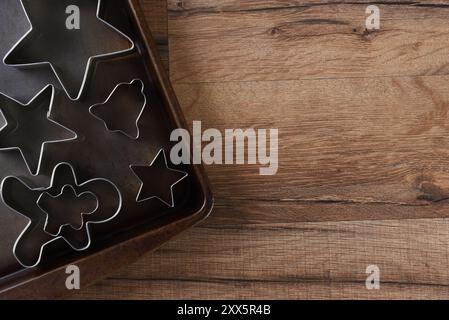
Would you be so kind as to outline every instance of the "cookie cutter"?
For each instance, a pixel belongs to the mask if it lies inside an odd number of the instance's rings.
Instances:
[[[36,188],[32,188],[21,179],[13,176],[6,177],[2,182],[0,188],[0,197],[7,207],[29,220],[27,225],[17,238],[13,248],[13,254],[17,261],[25,268],[33,268],[37,266],[41,263],[44,248],[57,240],[64,240],[74,251],[81,252],[87,250],[91,245],[92,241],[90,231],[90,225],[94,225],[106,223],[116,218],[122,208],[123,202],[122,195],[118,186],[108,179],[102,178],[96,178],[88,180],[84,183],[78,184],[74,168],[71,164],[64,162],[60,162],[54,169],[52,174],[51,185],[48,187]],[[33,220],[26,214],[15,209],[13,204],[5,197],[5,185],[11,181],[18,182],[30,192],[36,193],[40,193],[39,197],[35,195],[38,199],[42,193],[47,192],[52,189],[55,179],[54,180],[57,170],[63,166],[67,166],[73,175],[76,186],[83,187],[95,182],[105,182],[116,191],[118,198],[118,204],[114,214],[108,218],[100,221],[88,221],[83,224],[86,230],[87,238],[87,244],[81,247],[76,246],[64,236],[59,235],[54,237],[43,231],[46,234],[51,238],[39,246],[39,252],[35,263],[29,265],[21,260],[17,252],[21,240],[33,224]]]
[[[98,0],[96,12],[96,18],[103,23],[126,39],[131,44],[130,48],[107,53],[90,56],[87,61],[81,85],[75,97],[73,97],[62,79],[62,72],[57,69],[52,61],[45,61],[22,63],[8,62],[8,59],[13,52],[19,47],[21,43],[31,35],[34,30],[33,23],[24,3],[25,0],[20,0],[21,5],[27,20],[30,26],[29,30],[22,36],[6,54],[3,59],[3,63],[7,66],[29,68],[44,65],[49,65],[61,86],[64,91],[70,100],[75,101],[80,99],[85,89],[92,63],[96,59],[108,58],[123,54],[132,52],[136,48],[134,41],[128,36],[110,23],[100,17],[100,13],[102,6],[102,0]],[[68,3],[68,5],[73,5],[73,3]]]
[[[134,79],[130,82],[122,82],[116,85],[110,94],[104,102],[92,105],[89,109],[89,113],[94,117],[103,122],[104,125],[107,130],[114,133],[119,133],[123,134],[133,140],[138,140],[140,136],[139,122],[144,112],[147,105],[147,97],[145,93],[145,86],[142,80],[138,79]],[[136,135],[131,135],[121,129],[113,129],[111,125],[109,125],[107,121],[99,115],[95,113],[95,109],[97,109],[110,103],[116,95],[120,88],[124,86],[132,86],[135,84],[140,85],[140,94],[143,98],[142,105],[140,109],[139,113],[135,121]],[[113,117],[113,119],[120,119],[120,117]],[[116,114],[120,112],[117,110]],[[119,105],[124,105],[120,103]]]
[[[137,203],[141,203],[155,198],[159,200],[168,206],[174,209],[175,204],[173,188],[178,184],[188,177],[188,173],[180,170],[173,169],[168,166],[168,162],[165,151],[164,149],[161,149],[156,156],[149,166],[147,165],[131,165],[130,168],[139,180],[141,184],[136,200]],[[138,174],[137,170],[152,167],[155,165],[161,155],[163,157],[166,169],[170,171],[178,173],[183,174],[183,177],[178,180],[170,185],[170,191],[171,203],[169,203],[163,199],[159,196],[152,196],[141,199],[144,189],[145,185],[145,181],[143,181],[142,177]]]
[[[65,184],[62,188],[60,193],[54,196],[48,192],[45,192],[40,195],[36,203],[40,210],[45,213],[46,218],[45,219],[44,227],[44,231],[50,235],[55,237],[60,235],[64,227],[70,227],[75,230],[78,231],[82,230],[84,226],[84,217],[92,214],[99,209],[99,201],[97,196],[93,192],[89,191],[81,192],[82,193],[77,193],[74,187],[69,184]],[[58,227],[58,232],[54,233],[48,230],[48,227],[50,216],[49,212],[42,205],[42,199],[46,196],[51,197],[49,198],[55,199],[59,198],[65,194],[66,190],[70,190],[74,195],[78,199],[86,195],[92,196],[95,200],[96,204],[94,209],[89,212],[80,212],[81,219],[81,223],[79,227],[75,227],[72,223],[68,223],[60,224],[59,229]],[[53,186],[53,180],[50,185]]]
[[[51,140],[49,141],[43,141],[41,144],[37,167],[36,168],[36,172],[33,171],[25,154],[23,146],[0,147],[0,151],[18,150],[22,157],[28,170],[32,176],[37,176],[40,171],[45,146],[49,144],[65,142],[76,140],[78,137],[77,133],[65,126],[51,119],[51,113],[52,111],[55,93],[55,89],[52,85],[48,85],[34,96],[30,102],[26,104],[24,104],[4,94],[0,93],[0,99],[4,99],[6,101],[0,101],[0,113],[6,122],[0,129],[0,134],[10,126],[9,114],[12,113],[19,112],[20,108],[32,108],[33,104],[37,101],[38,103],[36,108],[41,108],[41,101],[38,99],[45,99],[47,95],[52,94],[48,97],[49,101],[48,110],[45,110],[47,120],[54,125],[59,127],[64,130],[73,134],[73,138]],[[15,123],[15,127],[7,135],[15,132],[21,125],[20,123]],[[24,117],[30,121],[34,121],[36,118]],[[7,103],[15,105],[12,107]],[[11,119],[16,121],[16,119]]]

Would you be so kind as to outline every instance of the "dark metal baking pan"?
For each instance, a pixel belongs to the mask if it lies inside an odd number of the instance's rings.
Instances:
[[[123,199],[123,205],[118,215],[107,223],[90,226],[92,244],[86,251],[76,252],[64,240],[56,241],[45,247],[40,264],[33,268],[25,268],[18,262],[13,253],[14,243],[29,221],[0,202],[0,298],[52,298],[67,293],[65,267],[70,264],[76,264],[81,270],[81,281],[84,286],[102,278],[117,268],[130,263],[144,253],[153,250],[164,242],[207,217],[214,201],[202,166],[181,165],[174,168],[187,172],[188,177],[172,188],[176,205],[172,208],[155,198],[148,201],[136,202],[140,186],[129,166],[135,164],[150,163],[163,148],[169,154],[171,146],[170,135],[174,128],[187,128],[173,90],[166,76],[137,0],[102,0],[100,14],[103,19],[132,39],[136,47],[132,52],[99,59],[93,62],[83,92],[77,101],[70,99],[49,66],[42,65],[29,68],[18,68],[5,65],[0,65],[0,92],[22,102],[26,102],[50,83],[56,88],[52,113],[52,118],[77,133],[78,138],[72,141],[46,146],[39,174],[32,177],[18,151],[0,151],[0,179],[10,176],[18,177],[31,186],[48,186],[55,167],[61,162],[68,162],[74,167],[81,182],[96,177],[108,178],[120,189]],[[139,122],[140,136],[137,140],[106,130],[104,123],[88,113],[91,106],[103,102],[119,83],[131,83],[136,78],[143,82],[148,104]],[[27,31],[30,26],[19,0],[2,0],[0,4],[0,57],[4,56]],[[66,51],[60,51],[60,60],[71,55]],[[155,177],[155,184],[161,183],[161,188],[168,187]],[[99,38],[98,43],[112,40]],[[64,0],[46,0],[45,3]]]

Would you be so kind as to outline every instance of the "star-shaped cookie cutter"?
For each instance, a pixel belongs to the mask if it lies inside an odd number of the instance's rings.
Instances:
[[[175,204],[173,188],[178,184],[188,177],[188,173],[180,170],[173,169],[168,166],[168,162],[165,151],[164,149],[161,149],[156,156],[149,166],[147,165],[131,165],[130,168],[139,180],[141,184],[136,200],[137,203],[141,203],[153,199],[157,199],[165,204],[173,209],[175,206]],[[139,167],[152,167],[156,162],[161,155],[163,156],[165,164],[167,170],[174,172],[183,174],[183,177],[178,180],[170,185],[171,203],[166,202],[165,200],[158,196],[152,196],[145,198],[141,199],[141,197],[145,184],[136,172],[135,169]]]
[[[91,67],[91,65],[94,59],[107,58],[126,53],[131,52],[135,49],[135,43],[131,38],[108,22],[100,17],[100,15],[102,0],[98,0],[96,14],[96,18],[110,28],[115,31],[128,40],[131,44],[130,48],[113,52],[102,54],[92,56],[88,59],[84,74],[84,77],[82,81],[81,86],[76,97],[72,97],[63,82],[52,62],[48,61],[44,61],[29,63],[8,63],[7,60],[11,53],[13,53],[16,49],[34,30],[32,22],[23,2],[25,0],[20,0],[21,5],[30,26],[29,30],[21,37],[7,53],[3,59],[3,63],[8,66],[19,67],[25,67],[25,68],[45,65],[49,65],[65,93],[71,101],[76,101],[80,99],[84,91]]]
[[[142,80],[138,79],[134,79],[130,82],[122,82],[116,85],[110,94],[104,102],[92,105],[89,109],[89,113],[98,120],[102,121],[106,129],[111,132],[116,133],[120,133],[124,135],[133,140],[138,140],[140,137],[140,133],[139,122],[147,106],[147,97],[145,93],[145,86]],[[123,86],[136,84],[134,83],[138,83],[142,86],[140,91],[142,95],[143,99],[143,103],[139,114],[135,122],[135,125],[137,129],[137,136],[132,136],[120,129],[116,130],[111,129],[107,122],[99,116],[95,114],[94,110],[100,106],[106,105],[116,93],[119,88]]]
[[[74,251],[81,252],[87,250],[91,245],[92,241],[90,231],[90,225],[94,225],[106,223],[114,219],[121,211],[123,203],[122,195],[118,186],[108,179],[102,178],[97,178],[91,179],[83,183],[78,184],[74,168],[71,164],[64,162],[60,162],[54,169],[52,175],[50,187],[36,188],[32,188],[21,179],[13,176],[6,177],[2,182],[0,186],[0,198],[7,207],[29,220],[27,225],[17,238],[13,248],[13,254],[17,261],[25,268],[33,268],[37,266],[41,263],[43,252],[46,246],[60,239],[64,240]],[[30,191],[44,193],[52,189],[55,182],[55,177],[58,170],[63,166],[67,166],[73,175],[74,181],[78,187],[83,187],[93,182],[102,181],[107,183],[116,191],[118,198],[118,204],[115,213],[107,219],[99,221],[89,221],[84,223],[88,240],[87,244],[81,247],[77,247],[70,241],[63,236],[59,235],[44,243],[40,247],[37,261],[33,265],[28,265],[21,260],[17,253],[18,246],[21,240],[33,223],[32,219],[25,214],[16,210],[10,202],[5,197],[5,184],[11,180],[15,180],[19,182]]]
[[[48,121],[73,134],[74,138],[63,139],[59,139],[48,141],[43,141],[41,145],[40,153],[36,172],[34,173],[29,164],[21,147],[14,146],[12,147],[6,147],[4,148],[0,147],[0,151],[18,150],[25,163],[28,170],[32,176],[37,176],[40,171],[45,146],[49,144],[65,142],[76,140],[78,137],[77,133],[65,126],[51,119],[51,114],[53,106],[55,91],[54,87],[52,85],[48,85],[34,96],[30,102],[26,104],[20,102],[7,95],[0,93],[0,96],[4,97],[14,103],[20,106],[25,108],[31,106],[40,96],[44,94],[51,88],[51,96],[47,113],[46,117]],[[0,108],[0,115],[5,119],[6,123],[0,128],[0,132],[7,128],[9,124],[8,118],[5,114],[1,105]]]

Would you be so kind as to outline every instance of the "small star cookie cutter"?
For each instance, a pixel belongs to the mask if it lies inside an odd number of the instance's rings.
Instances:
[[[129,53],[135,50],[135,42],[128,36],[110,23],[100,17],[100,14],[102,6],[102,0],[97,0],[96,18],[123,37],[130,43],[130,47],[126,49],[90,56],[87,61],[82,81],[79,89],[77,95],[72,95],[67,88],[62,79],[62,72],[55,67],[51,61],[44,61],[20,63],[20,61],[8,61],[11,55],[20,45],[34,30],[33,23],[31,20],[30,15],[27,11],[24,2],[26,0],[20,0],[21,5],[30,26],[29,30],[21,37],[7,53],[3,59],[3,63],[7,66],[29,68],[44,65],[49,65],[53,73],[56,77],[62,88],[70,100],[75,101],[79,100],[84,92],[91,68],[92,62],[96,59],[100,59],[112,57],[126,53]],[[74,5],[71,1],[68,5]]]
[[[130,168],[139,180],[141,184],[136,200],[137,203],[140,203],[148,201],[152,199],[157,199],[165,204],[171,208],[175,208],[175,202],[173,188],[178,184],[188,177],[188,173],[180,170],[173,169],[168,166],[168,162],[165,150],[161,149],[153,160],[150,165],[131,165]],[[154,165],[161,155],[162,154],[166,168],[167,170],[178,173],[183,174],[183,177],[178,180],[170,185],[171,203],[169,203],[163,199],[159,196],[152,196],[146,197],[142,199],[141,197],[144,189],[145,183],[139,176],[136,172],[137,168],[147,167],[151,167]]]
[[[113,133],[120,133],[124,135],[133,140],[138,140],[140,136],[139,122],[147,106],[147,97],[145,93],[145,87],[143,81],[139,79],[135,79],[130,82],[122,82],[116,85],[115,87],[105,101],[101,103],[95,104],[89,108],[89,113],[98,120],[102,121],[107,130]],[[113,125],[108,124],[107,120],[106,120],[99,115],[95,113],[95,110],[110,103],[114,97],[121,88],[131,88],[135,85],[140,85],[139,94],[142,101],[140,102],[141,106],[139,106],[140,110],[137,117],[135,121],[135,128],[136,134],[132,135],[125,131],[121,129],[112,129]],[[117,110],[113,115],[112,120],[121,119],[119,115]],[[127,102],[128,106],[131,102]],[[120,103],[122,101],[115,101]],[[120,104],[121,106],[124,104]]]
[[[21,265],[26,268],[34,268],[40,264],[45,247],[58,240],[63,239],[74,251],[81,252],[86,250],[92,245],[92,240],[90,232],[90,226],[109,222],[118,216],[122,208],[123,202],[122,195],[118,187],[111,180],[102,178],[95,178],[79,184],[76,178],[75,170],[71,164],[65,162],[61,162],[54,168],[50,186],[41,188],[31,188],[29,185],[19,178],[11,176],[5,178],[2,182],[0,188],[0,197],[7,207],[30,221],[18,237],[14,245],[13,250],[14,256]],[[105,206],[98,193],[94,193],[99,201],[99,206],[95,213],[100,210],[103,204],[111,213],[108,218],[98,221],[92,220],[83,222],[83,226],[79,231],[84,229],[87,236],[87,241],[85,245],[78,246],[60,232],[58,236],[52,236],[43,230],[37,229],[36,226],[39,226],[40,220],[36,221],[29,217],[30,213],[28,215],[17,208],[17,206],[23,206],[22,202],[18,203],[10,199],[11,193],[13,198],[16,197],[16,192],[8,193],[8,189],[13,189],[16,191],[18,187],[30,193],[27,199],[27,203],[34,203],[35,206],[28,211],[38,210],[40,214],[44,214],[37,205],[38,200],[42,194],[51,190],[56,182],[55,177],[64,166],[73,174],[74,182],[78,188],[82,188],[94,185],[101,182],[103,186],[109,186],[108,190],[102,193],[109,196],[115,192],[116,199],[112,205],[108,202]],[[28,245],[36,246],[40,250],[32,259],[23,259],[18,252],[20,245],[25,236],[32,235],[37,232],[39,232],[38,236],[44,239],[39,243],[32,238],[25,239]]]
[[[6,134],[7,136],[16,131],[21,125],[18,121],[19,116],[17,116],[18,108],[15,107],[17,106],[25,108],[32,106],[36,101],[39,103],[39,99],[45,99],[48,94],[49,101],[48,110],[46,110],[46,117],[49,122],[72,134],[73,138],[61,139],[57,139],[49,141],[43,141],[41,144],[39,157],[35,173],[32,169],[23,150],[25,148],[18,146],[1,147],[1,140],[0,143],[0,151],[18,150],[25,163],[28,170],[32,176],[37,176],[40,172],[45,145],[71,141],[78,139],[77,133],[65,126],[51,119],[51,115],[52,111],[55,93],[55,89],[52,85],[48,85],[34,96],[31,101],[26,104],[20,102],[7,95],[0,93],[0,99],[5,100],[0,102],[0,115],[4,118],[6,122],[0,129],[0,134],[10,126],[11,119],[14,115],[10,116],[9,113],[15,114],[15,119],[11,120],[16,121],[15,126],[10,132]],[[27,117],[29,121],[33,121],[35,119]],[[40,103],[37,107],[41,107]],[[12,106],[6,104],[12,104]],[[8,113],[8,116],[4,114]]]

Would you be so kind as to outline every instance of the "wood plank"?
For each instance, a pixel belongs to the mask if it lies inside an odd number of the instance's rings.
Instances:
[[[171,281],[149,280],[124,281],[111,279],[100,283],[96,286],[96,290],[87,290],[83,296],[87,299],[131,299],[129,300],[140,299],[201,300],[211,299],[230,300],[241,300],[258,298],[263,300],[290,299],[398,299],[429,299],[442,300],[447,299],[449,292],[446,286],[399,284],[383,284],[381,293],[364,289],[361,284],[357,284],[333,281],[294,281],[276,282],[240,281],[185,281],[179,280]]]
[[[234,9],[220,10],[220,2],[216,5],[207,0],[207,7],[193,10],[171,10],[169,30],[171,54],[172,80],[176,82],[205,82],[313,79],[432,75],[447,75],[449,70],[448,58],[449,52],[449,41],[447,23],[449,7],[439,2],[422,2],[421,6],[413,2],[395,2],[391,4],[379,4],[381,12],[381,30],[369,33],[364,26],[366,4],[340,3],[317,2],[313,5],[306,5],[309,1],[296,1],[296,7],[287,7],[282,3],[260,10],[260,1],[253,2],[245,1],[245,11],[235,2],[230,2]],[[177,0],[169,0],[170,8],[177,7]]]
[[[214,227],[207,223],[184,234],[155,253],[146,256],[136,264],[93,287],[83,291],[79,297],[100,298],[137,298],[156,299],[161,297],[178,299],[249,298],[279,299],[308,298],[445,298],[449,292],[448,252],[449,226],[446,219],[363,222],[295,223],[286,224],[273,222],[260,226],[242,227],[238,222],[226,228]],[[381,290],[371,292],[365,288],[366,266],[374,264],[380,267],[381,273]],[[211,221],[226,213],[218,209]]]
[[[294,7],[305,8],[315,6],[321,6],[331,4],[376,4],[376,1],[368,0],[352,0],[350,1],[338,0],[261,0],[168,0],[168,7],[170,11],[175,11],[193,13],[204,11],[214,12],[233,11],[249,11],[256,10],[261,11],[269,9],[296,8]],[[446,0],[382,0],[382,4],[401,5],[424,6],[445,7],[449,5]]]
[[[157,44],[159,53],[162,61],[167,70],[169,70],[168,43],[168,36],[167,23],[168,19],[167,14],[167,4],[166,0],[141,0],[141,5],[144,12],[147,18],[147,22],[155,41]]]
[[[311,81],[293,81],[193,84],[175,84],[176,91],[190,123],[194,120],[203,120],[203,128],[218,128],[222,133],[227,128],[278,128],[280,133],[279,170],[277,176],[259,176],[258,166],[251,165],[213,166],[208,167],[215,195],[219,203],[235,199],[228,207],[240,201],[265,201],[278,201],[291,211],[294,207],[304,213],[300,215],[305,221],[316,221],[320,217],[313,208],[323,204],[330,209],[332,204],[348,207],[345,213],[353,211],[355,219],[398,218],[423,217],[438,217],[447,216],[446,206],[449,195],[449,173],[446,168],[449,155],[449,140],[445,138],[447,134],[447,116],[449,93],[445,88],[449,78],[445,76],[435,77],[321,80]],[[351,218],[340,212],[339,217],[344,220]],[[340,219],[334,214],[333,219]]]

